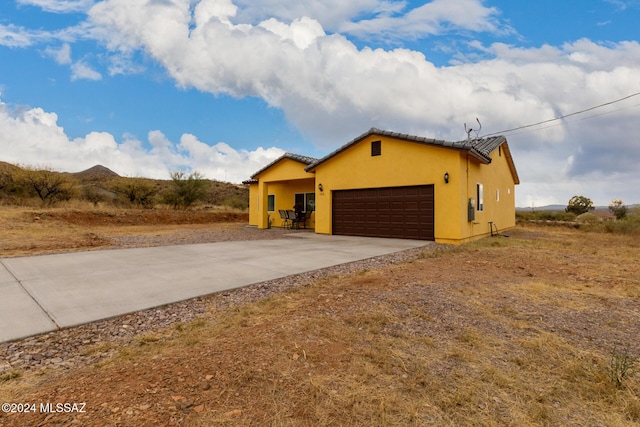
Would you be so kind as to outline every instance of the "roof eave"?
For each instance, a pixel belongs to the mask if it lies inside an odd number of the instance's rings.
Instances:
[[[281,156],[270,163],[249,177],[253,180],[256,180],[258,176],[284,159],[288,159],[307,165],[313,164],[317,159],[306,156],[299,155],[292,153],[287,152]]]

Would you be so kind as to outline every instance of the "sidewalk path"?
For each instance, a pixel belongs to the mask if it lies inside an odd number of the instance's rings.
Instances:
[[[0,293],[2,300],[0,311],[0,342],[17,339],[196,297],[304,272],[432,244],[425,241],[330,236],[308,233],[295,235],[300,239],[221,242],[204,244],[96,251],[0,259]]]

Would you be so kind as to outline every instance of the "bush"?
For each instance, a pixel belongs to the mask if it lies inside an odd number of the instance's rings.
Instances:
[[[26,167],[17,174],[17,181],[23,189],[26,194],[38,197],[43,205],[51,205],[57,202],[63,201],[67,201],[76,196],[77,188],[77,184],[76,180],[66,174],[56,172],[49,168],[41,168],[39,169]]]
[[[627,214],[627,208],[623,203],[623,201],[618,199],[614,199],[611,203],[608,208],[614,215],[618,220],[625,218]]]
[[[638,360],[640,359],[631,355],[630,354],[628,349],[620,351],[614,348],[610,361],[608,373],[611,380],[615,383],[618,388],[621,388],[626,381],[637,372]]]
[[[205,200],[207,195],[207,182],[199,172],[195,171],[188,175],[181,171],[171,172],[171,186],[164,195],[164,199],[165,203],[172,205],[174,209],[187,209],[197,202]]]
[[[575,220],[576,216],[574,213],[567,212],[563,211],[516,211],[516,219],[521,220],[530,220],[553,221],[566,221],[570,222]]]
[[[152,208],[156,202],[155,197],[159,190],[158,186],[153,180],[142,178],[127,178],[121,177],[113,180],[110,183],[109,189],[118,194],[131,204],[135,205],[139,207]]]
[[[584,213],[582,214],[577,216],[576,219],[579,223],[594,225],[592,224],[598,224],[601,220],[599,217],[594,214],[590,213]]]
[[[626,234],[640,234],[640,215],[627,215],[624,219],[605,223],[604,227],[604,231],[611,233]]]

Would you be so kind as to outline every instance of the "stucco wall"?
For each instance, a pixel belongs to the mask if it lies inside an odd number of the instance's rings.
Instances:
[[[434,229],[436,241],[447,243],[459,243],[488,235],[491,231],[489,223],[493,222],[500,231],[515,226],[515,182],[509,166],[507,153],[501,148],[491,153],[492,162],[484,165],[465,151],[413,142],[375,134],[370,135],[317,166],[312,173],[305,172],[305,164],[285,158],[270,167],[255,177],[260,183],[250,185],[250,224],[263,228],[267,227],[267,213],[272,218],[272,226],[281,226],[278,209],[293,209],[295,193],[306,193],[315,192],[316,209],[312,223],[317,233],[332,234],[332,192],[338,190],[425,185],[434,185],[435,215]],[[480,182],[484,187],[484,210],[475,212],[474,221],[468,221],[467,207],[469,198],[473,198],[477,207],[476,186]],[[371,141],[381,141],[381,156],[371,156]],[[267,212],[268,195],[275,195],[274,212]],[[444,173],[449,174],[449,182],[445,184]]]
[[[501,157],[495,149],[491,165],[483,164],[463,151],[371,135],[320,165],[316,168],[316,184],[322,184],[323,190],[316,195],[316,233],[332,234],[332,191],[359,188],[371,188],[434,184],[435,218],[434,229],[437,242],[458,243],[490,234],[489,221],[493,221],[501,230],[515,225],[514,182],[503,152]],[[467,206],[469,198],[476,198],[476,183],[484,184],[484,210],[476,213],[475,221],[468,221]],[[371,156],[371,142],[381,140],[381,156]],[[449,183],[444,182],[445,171],[449,173]],[[500,200],[496,201],[496,190],[499,190]]]
[[[331,234],[332,191],[359,188],[374,188],[400,186],[434,184],[435,210],[435,235],[448,237],[454,239],[460,236],[460,219],[461,199],[458,194],[465,188],[460,180],[461,159],[459,151],[437,147],[432,147],[400,140],[393,140],[375,135],[371,135],[338,155],[318,166],[316,170],[316,182],[323,185],[323,192],[319,192],[316,198],[317,207],[316,233]],[[371,142],[381,140],[381,156],[371,156]],[[449,173],[450,179],[447,185],[444,181],[445,172]]]
[[[483,184],[484,192],[484,207],[483,211],[476,210],[474,222],[467,222],[467,235],[472,238],[482,237],[491,233],[490,222],[493,222],[499,231],[515,226],[515,187],[505,154],[502,149],[497,149],[491,154],[492,162],[488,165],[481,164],[474,160],[470,160],[470,177],[467,189],[469,196],[477,199],[476,186],[479,183]]]
[[[292,210],[294,205],[295,193],[301,193],[314,192],[315,184],[314,175],[304,171],[307,165],[288,158],[284,158],[257,176],[260,184],[254,184],[250,187],[255,186],[254,194],[250,193],[250,203],[255,204],[255,208],[250,208],[250,224],[263,228],[267,228],[267,214],[272,222],[272,227],[279,227],[282,223],[278,210]],[[275,195],[275,206],[272,212],[267,211],[268,195]]]

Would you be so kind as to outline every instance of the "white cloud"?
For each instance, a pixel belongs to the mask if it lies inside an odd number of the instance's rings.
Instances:
[[[40,108],[13,110],[0,100],[0,161],[34,166],[45,165],[61,171],[77,172],[98,164],[104,165],[124,176],[169,179],[169,173],[176,170],[199,171],[208,178],[238,183],[246,179],[254,172],[283,154],[284,150],[274,147],[267,148],[259,147],[253,151],[237,150],[222,142],[213,145],[206,144],[189,134],[183,135],[179,143],[170,142],[160,131],[150,131],[146,144],[129,135],[125,135],[123,142],[117,142],[113,135],[105,132],[92,132],[83,138],[69,139],[62,128],[57,123],[59,117]]]
[[[71,65],[71,70],[72,72],[71,79],[74,80],[84,79],[89,80],[101,80],[102,76],[99,72],[93,69],[85,63],[80,61]]]
[[[92,6],[87,23],[53,34],[31,32],[20,27],[0,25],[0,45],[19,47],[50,39],[96,38],[110,51],[110,75],[138,72],[143,68],[134,61],[137,51],[161,64],[180,87],[239,97],[255,96],[284,111],[288,120],[317,145],[331,150],[372,126],[420,135],[453,140],[465,138],[463,123],[474,123],[479,116],[487,133],[557,117],[640,91],[640,44],[636,41],[599,44],[585,38],[558,46],[523,48],[498,43],[488,46],[472,41],[459,61],[443,68],[435,66],[421,53],[405,49],[386,50],[356,47],[345,35],[414,38],[451,31],[503,33],[513,31],[499,20],[499,11],[478,0],[435,0],[408,11],[404,1],[362,0],[311,0],[303,2],[295,0],[105,0]],[[627,193],[615,197],[637,200],[639,152],[633,138],[638,110],[637,101],[631,100],[599,111],[600,117],[580,116],[547,126],[508,135],[522,182],[519,200],[567,203],[552,197],[585,188],[600,192],[596,199],[605,204],[612,196],[604,194],[624,181]],[[211,146],[186,133],[176,145],[158,131],[149,133],[150,148],[139,162],[155,174],[157,165],[186,168],[189,163],[218,174],[223,172],[242,180],[262,165],[246,171],[237,161],[261,154],[237,152],[222,144]],[[101,79],[102,75],[82,61],[72,65],[73,79]],[[116,146],[121,153],[137,153],[145,144],[129,137]],[[110,134],[90,134],[93,139],[107,145]],[[51,8],[70,2],[40,0]],[[265,161],[273,151],[260,157]]]
[[[235,0],[238,7],[233,15],[235,23],[246,23],[257,24],[262,21],[273,19],[286,23],[292,22],[303,17],[309,17],[317,21],[330,32],[348,34],[365,39],[373,37],[397,40],[405,38],[418,38],[461,30],[478,32],[509,33],[513,30],[505,24],[498,21],[498,9],[484,6],[482,1],[474,0],[432,0],[418,7],[407,10],[407,2],[395,0],[354,0],[350,1],[336,0],[310,0],[302,2],[295,0],[266,0],[259,2],[248,0]]]
[[[292,19],[289,23],[271,18],[253,24],[237,23],[248,11],[249,3],[238,1],[245,9],[235,7],[231,0],[205,0],[193,6],[188,0],[174,1],[171,5],[149,4],[140,0],[109,0],[96,5],[89,14],[109,48],[130,52],[139,48],[161,63],[181,87],[191,87],[215,94],[227,94],[238,97],[257,96],[285,112],[287,118],[306,136],[329,149],[345,142],[372,126],[452,140],[465,138],[463,123],[473,123],[478,116],[488,133],[556,117],[623,96],[640,89],[640,43],[634,42],[601,44],[585,39],[562,45],[525,49],[497,43],[487,47],[476,44],[480,57],[474,62],[464,62],[437,68],[420,53],[405,49],[359,49],[343,35],[325,33],[320,23],[311,18]],[[630,108],[611,115],[612,120],[567,121],[564,125],[509,136],[525,191],[531,186],[538,189],[562,180],[591,180],[610,173],[636,184],[635,167],[640,161],[640,153],[632,147],[629,136],[632,131],[625,123],[635,123],[636,109]],[[409,26],[407,31],[440,31],[442,26],[451,25],[475,31],[499,31],[495,19],[496,11],[470,0],[458,4],[471,13],[466,17],[461,9],[447,9],[441,1],[431,2],[402,16],[375,14],[373,19],[390,19],[389,23],[379,22],[382,28]],[[566,161],[571,155],[575,160],[569,167]],[[311,10],[321,4],[311,2]],[[294,9],[294,3],[284,3]]]
[[[628,8],[636,6],[636,7],[640,6],[640,1],[638,0],[603,0],[614,5],[618,10],[623,11],[627,9]]]
[[[345,22],[350,22],[365,15],[372,15],[377,16],[402,13],[407,3],[403,0],[352,0],[348,1],[340,0],[308,0],[304,1],[294,0],[263,0],[259,2],[251,0],[237,0],[233,2],[238,6],[235,17],[236,22],[254,24],[273,18],[285,22],[290,22],[303,17],[310,17],[317,21],[325,28],[332,32],[338,31]]]
[[[383,14],[370,19],[343,22],[339,28],[340,32],[352,34],[365,38],[372,36],[393,39],[421,38],[426,36],[462,30],[477,32],[483,32],[505,34],[513,32],[511,28],[505,24],[501,24],[496,17],[498,13],[496,8],[487,8],[480,2],[476,0],[458,0],[454,2],[447,0],[433,0],[402,15],[391,15]]]
[[[4,46],[14,48],[22,48],[30,46],[33,44],[34,40],[38,38],[38,32],[28,30],[22,27],[11,24],[7,25],[0,24],[0,46]]]
[[[62,13],[68,13],[86,11],[94,4],[94,0],[17,0],[17,4],[25,6],[36,6],[47,12]]]
[[[65,43],[58,49],[52,48],[50,47],[45,49],[45,54],[50,57],[53,58],[56,63],[63,65],[69,64],[72,62],[71,55],[71,48],[69,44]]]

